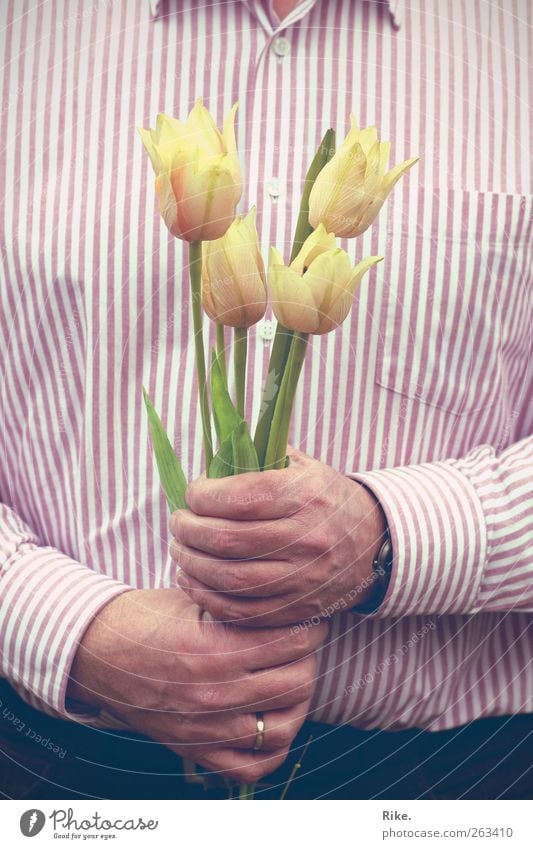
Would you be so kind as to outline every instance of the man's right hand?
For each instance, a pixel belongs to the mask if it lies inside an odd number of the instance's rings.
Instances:
[[[293,632],[290,628],[246,629],[202,619],[200,609],[179,589],[130,590],[108,603],[89,626],[78,648],[71,671],[68,698],[111,712],[137,731],[163,744],[183,757],[234,780],[253,782],[276,769],[285,759],[292,741],[306,717],[315,682],[316,662],[313,652],[327,634],[325,623]],[[254,753],[257,711],[264,713],[265,735],[262,750]]]

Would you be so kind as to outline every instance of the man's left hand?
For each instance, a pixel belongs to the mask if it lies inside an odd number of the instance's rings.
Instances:
[[[322,617],[372,600],[376,590],[372,580],[372,565],[385,531],[385,519],[379,503],[367,489],[328,466],[291,448],[289,466],[282,470],[248,473],[221,479],[200,478],[188,487],[186,499],[190,509],[177,511],[171,516],[171,529],[175,537],[170,549],[171,556],[181,568],[177,578],[179,586],[199,605],[217,619],[255,627],[297,623],[317,616]]]

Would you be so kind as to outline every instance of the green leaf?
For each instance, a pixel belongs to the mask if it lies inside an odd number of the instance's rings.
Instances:
[[[335,131],[332,129],[328,129],[324,136],[306,175],[299,213],[291,252],[290,261],[294,260],[306,239],[313,231],[309,221],[309,199],[312,188],[320,172],[333,156],[335,152]]]
[[[233,450],[231,436],[221,444],[210,465],[208,472],[208,478],[221,478],[234,475]]]
[[[234,473],[238,474],[253,471],[259,471],[260,469],[257,453],[246,422],[242,421],[238,427],[234,429],[231,435],[231,440],[233,452],[233,457]]]
[[[214,350],[212,354],[211,383],[212,406],[216,430],[220,445],[231,437],[232,431],[240,425],[243,420],[236,409],[229,394],[219,362]]]
[[[143,396],[147,412],[152,443],[161,483],[171,512],[187,507],[185,500],[185,491],[187,487],[187,482],[178,458],[177,458],[159,417],[146,391],[143,386]]]

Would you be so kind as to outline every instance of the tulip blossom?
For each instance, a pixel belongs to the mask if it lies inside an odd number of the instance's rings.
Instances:
[[[267,298],[264,265],[260,250],[255,220],[256,212],[253,207],[246,217],[237,216],[225,234],[221,238],[205,243],[203,252],[202,283],[202,303],[205,311],[209,317],[219,324],[239,328],[250,327],[263,317],[266,307]]]
[[[348,315],[356,288],[367,270],[384,258],[377,256],[368,257],[353,267],[346,252],[336,246],[334,233],[326,233],[324,225],[320,224],[304,243],[298,255],[290,265],[286,266],[281,255],[275,248],[271,248],[268,279],[273,309],[277,319],[284,327],[300,333],[323,334],[336,329]]]
[[[309,206],[309,219],[311,226],[316,227],[322,222],[328,231],[340,237],[354,237],[360,235],[372,224],[389,194],[400,178],[418,161],[418,157],[410,159],[396,166],[386,173],[390,152],[390,142],[379,142],[376,127],[370,127],[360,131],[353,116],[351,115],[351,128],[341,147],[319,174],[310,193]]]
[[[234,122],[237,104],[230,110],[221,133],[199,98],[184,123],[163,113],[157,116],[156,129],[138,129],[151,161],[156,177],[156,190],[160,212],[169,230],[174,236],[188,241],[213,240],[223,236],[234,218],[236,206],[242,194],[242,179],[236,148]]]

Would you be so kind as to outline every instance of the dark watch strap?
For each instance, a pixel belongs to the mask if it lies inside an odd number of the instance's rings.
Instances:
[[[355,613],[371,613],[378,609],[384,598],[389,585],[393,564],[393,552],[392,545],[388,528],[385,530],[385,536],[376,556],[373,562],[372,571],[372,586],[374,589],[371,602],[364,604],[354,606],[351,610]]]

